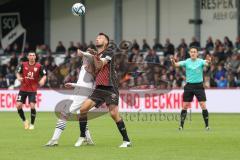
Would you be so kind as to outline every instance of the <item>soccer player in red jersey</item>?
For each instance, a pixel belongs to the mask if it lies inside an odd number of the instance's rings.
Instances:
[[[34,52],[29,52],[28,55],[28,61],[26,62],[22,62],[22,64],[18,66],[17,73],[16,75],[18,80],[21,82],[20,90],[17,99],[17,103],[16,107],[18,111],[18,113],[24,124],[24,128],[27,129],[33,130],[34,128],[34,124],[36,116],[35,104],[36,102],[36,95],[38,86],[42,86],[45,84],[46,80],[46,71],[41,64],[36,62],[36,53]],[[22,105],[25,104],[26,100],[27,96],[28,98],[31,110],[31,122],[30,126],[28,120],[26,120],[23,109],[22,110]]]
[[[124,121],[120,115],[118,110],[119,96],[118,83],[117,74],[115,68],[114,57],[114,53],[113,49],[109,45],[109,37],[103,33],[99,33],[96,39],[97,54],[94,55],[96,71],[96,76],[95,80],[96,82],[96,86],[91,95],[85,100],[81,106],[80,111],[80,127],[81,135],[78,140],[77,144],[80,146],[83,144],[85,135],[87,119],[87,112],[93,107],[99,107],[105,102],[109,110],[110,115],[115,122],[121,134],[123,139],[123,143],[119,147],[123,148],[132,146],[129,138],[127,132]],[[80,56],[86,54],[78,49],[78,55]]]

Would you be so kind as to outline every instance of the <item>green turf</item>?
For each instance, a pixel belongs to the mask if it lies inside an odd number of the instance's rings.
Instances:
[[[61,138],[59,147],[50,148],[42,147],[50,138],[54,129],[56,118],[53,113],[37,113],[36,127],[34,131],[25,131],[20,120],[16,113],[6,113],[0,112],[0,159],[3,160],[53,160],[75,160],[79,159],[88,160],[105,160],[109,159],[120,160],[154,160],[158,159],[163,160],[203,160],[207,159],[212,160],[240,160],[240,114],[210,114],[212,131],[206,132],[203,127],[203,122],[201,114],[194,114],[191,119],[186,122],[184,132],[177,131],[178,122],[172,119],[166,120],[150,121],[150,115],[141,115],[138,119],[136,115],[130,122],[130,116],[122,115],[125,119],[129,135],[133,143],[133,147],[120,149],[118,146],[121,142],[121,138],[115,125],[108,115],[92,120],[89,123],[92,136],[96,144],[95,146],[85,146],[78,148],[72,147],[79,135],[78,122],[69,122],[65,131]]]

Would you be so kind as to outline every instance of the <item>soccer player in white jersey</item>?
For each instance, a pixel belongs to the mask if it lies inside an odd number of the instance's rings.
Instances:
[[[74,92],[72,93],[77,93],[76,95],[72,95],[72,96],[68,98],[73,101],[70,106],[69,109],[68,113],[75,113],[79,114],[79,109],[81,106],[81,105],[87,98],[91,93],[94,86],[94,77],[91,73],[87,72],[87,68],[91,67],[92,63],[92,61],[91,57],[83,56],[83,64],[80,71],[77,83],[76,84],[72,83],[67,83],[66,82],[65,87],[69,88],[74,87]],[[49,146],[49,147],[58,145],[58,141],[62,133],[66,127],[67,120],[63,117],[59,118],[56,124],[55,130],[52,137],[49,141],[45,146]],[[86,130],[85,135],[86,133],[85,142],[88,144],[94,144],[91,138],[89,130]],[[79,146],[77,142],[74,147],[78,147]]]

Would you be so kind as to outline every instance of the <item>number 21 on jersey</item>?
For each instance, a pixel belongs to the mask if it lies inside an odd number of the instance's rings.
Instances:
[[[27,77],[27,78],[32,79],[33,79],[33,72],[28,72]]]

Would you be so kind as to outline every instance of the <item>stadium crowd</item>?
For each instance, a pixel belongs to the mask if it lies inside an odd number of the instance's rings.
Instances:
[[[222,41],[219,39],[213,40],[210,36],[207,40],[205,46],[202,46],[194,36],[188,45],[182,38],[178,46],[174,46],[169,38],[166,40],[164,45],[155,40],[153,46],[150,46],[144,38],[143,43],[141,47],[135,39],[130,46],[120,46],[116,52],[116,67],[119,77],[119,84],[121,89],[136,88],[142,88],[140,89],[151,88],[164,89],[179,88],[183,87],[185,83],[184,69],[172,67],[169,58],[172,54],[178,61],[183,60],[189,57],[188,50],[189,47],[194,46],[199,47],[199,57],[204,59],[206,55],[210,55],[212,58],[212,64],[204,69],[205,74],[204,79],[204,84],[206,88],[225,88],[240,87],[240,37],[238,37],[234,43],[226,36]],[[38,56],[38,61],[47,68],[48,76],[48,83],[43,87],[50,88],[62,88],[65,82],[76,82],[78,77],[77,77],[82,63],[81,58],[75,56],[77,49],[85,50],[88,48],[95,48],[92,40],[88,45],[79,43],[75,44],[71,41],[67,49],[60,40],[55,51],[52,52],[47,45],[37,45],[35,51]],[[29,44],[26,44],[22,53],[16,44],[3,50],[0,45],[0,55],[11,55],[9,62],[5,64],[0,64],[0,88],[14,88],[18,83],[15,75],[17,67],[22,61],[27,61],[26,54],[30,51]],[[64,62],[58,66],[56,64],[53,54],[65,54]]]

